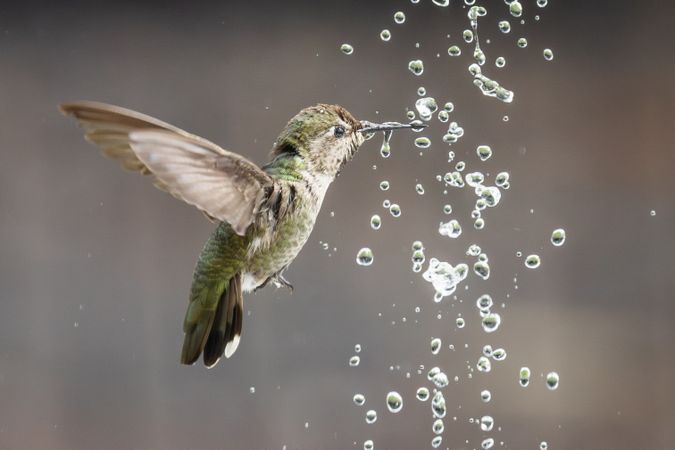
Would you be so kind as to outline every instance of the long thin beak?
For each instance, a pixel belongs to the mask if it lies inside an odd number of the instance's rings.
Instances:
[[[419,131],[427,126],[427,124],[417,120],[407,124],[403,124],[398,122],[386,122],[381,124],[373,123],[363,120],[365,121],[361,121],[361,128],[358,129],[359,132],[364,133],[371,133],[381,131],[386,131],[398,129],[409,128]]]

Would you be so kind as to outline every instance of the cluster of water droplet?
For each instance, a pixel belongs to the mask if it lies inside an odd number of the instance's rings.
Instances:
[[[432,285],[435,293],[433,298],[436,303],[451,295],[458,301],[457,288],[471,273],[480,281],[489,280],[491,272],[488,255],[476,244],[471,244],[466,252],[467,260],[453,264],[435,257],[427,260],[423,243],[415,240],[411,248],[412,272],[422,274],[423,279]],[[500,205],[502,193],[510,188],[511,177],[508,171],[499,171],[494,174],[470,167],[471,161],[455,161],[455,151],[449,151],[447,160],[455,166],[437,178],[444,188],[468,188],[475,196],[474,206],[470,214],[474,230],[483,230],[486,225],[484,215],[486,210]],[[472,60],[468,67],[473,83],[485,96],[495,98],[505,103],[514,102],[514,93],[486,74],[487,55],[481,46],[478,30],[478,22],[489,13],[486,7],[474,5],[475,0],[464,0],[470,27],[461,32],[461,41],[448,46],[447,54],[453,58],[463,55],[460,45],[472,45]],[[454,104],[447,101],[441,109],[435,97],[428,94],[424,85],[416,89],[417,98],[413,107],[406,108],[408,118],[414,126],[413,131],[420,132],[437,116],[438,121],[448,126],[441,140],[450,146],[457,145],[465,132],[457,120],[451,120]],[[443,392],[450,382],[448,375],[439,367],[434,366],[425,374],[432,387],[420,386],[414,396],[423,403],[429,400],[433,418],[431,447],[441,447],[445,428],[444,419],[447,413],[446,400]],[[517,0],[505,0],[507,7],[504,11],[507,18],[498,21],[498,28],[504,37],[512,35],[517,47],[525,48],[529,45],[526,37],[510,34],[518,26],[513,18],[524,25],[523,4]],[[492,366],[506,359],[508,353],[504,348],[485,345],[473,361],[467,361],[468,377],[475,371],[485,374],[491,372]],[[500,328],[502,320],[490,295],[484,294],[475,299],[482,330],[491,336]],[[460,217],[451,217],[438,223],[438,234],[453,240],[460,240],[463,230]],[[406,22],[406,15],[402,10],[394,13],[392,28],[379,31],[379,39],[385,43],[392,41],[392,30]],[[389,412],[398,413],[403,408],[403,396],[393,390],[386,394],[385,403]],[[481,144],[476,147],[475,154],[477,164],[487,162],[494,155],[491,145]],[[487,414],[469,421],[479,425],[483,433],[491,433],[496,423],[492,416]],[[411,58],[406,66],[416,78],[425,75],[425,65],[423,59]],[[374,258],[372,250],[364,246],[357,254],[357,264],[364,266],[372,265]],[[413,137],[414,147],[425,151],[432,147],[432,138],[423,135]],[[562,247],[566,238],[565,230],[558,228],[551,233],[550,241],[554,247]],[[391,132],[386,132],[380,151],[382,158],[391,157]],[[402,214],[399,205],[386,198],[381,205],[395,218]],[[523,261],[528,269],[536,269],[542,264],[539,254],[529,254]],[[524,387],[530,385],[531,373],[529,367],[521,367],[518,376],[519,384]],[[551,390],[558,389],[559,377],[555,371],[545,375],[545,384]],[[442,348],[442,337],[431,337],[429,343],[432,355],[439,355]],[[458,314],[453,318],[457,330],[464,328],[471,319]],[[380,230],[383,217],[374,213],[369,220],[372,230]],[[365,415],[365,423],[372,424],[378,419],[376,409],[369,409]],[[493,448],[495,439],[484,435],[480,443],[482,449]],[[481,389],[480,400],[489,404],[493,395],[489,389]],[[506,57],[499,56],[494,59],[494,66],[498,69],[506,67]],[[355,53],[351,44],[344,44],[339,48],[346,56]],[[363,406],[366,401],[362,394],[355,394],[353,400],[356,405]],[[358,352],[348,360],[351,367],[358,366],[360,360]],[[553,51],[546,47],[543,51],[544,60],[553,60]],[[450,6],[449,0],[431,0],[438,7]],[[425,195],[424,186],[416,180],[415,193]],[[446,203],[441,210],[446,215],[453,214],[453,207]],[[389,190],[390,183],[384,179],[379,186],[382,191]],[[374,449],[373,440],[366,440],[363,449]],[[536,0],[540,9],[546,6],[548,0]],[[539,448],[547,448],[546,442],[542,442]],[[508,121],[509,116],[505,115],[503,121]],[[420,0],[410,0],[414,5]]]

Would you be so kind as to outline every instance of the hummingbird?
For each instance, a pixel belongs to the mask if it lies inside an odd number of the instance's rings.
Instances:
[[[243,318],[243,294],[258,290],[271,282],[276,286],[294,288],[283,275],[309,238],[328,188],[363,143],[376,132],[383,131],[387,140],[394,129],[407,128],[419,130],[425,126],[420,120],[405,124],[390,121],[380,124],[357,120],[343,106],[320,104],[303,109],[286,124],[273,145],[268,163],[260,167],[239,154],[229,151],[205,139],[142,113],[109,104],[87,101],[60,104],[61,113],[78,119],[87,140],[101,147],[103,154],[121,164],[123,168],[151,176],[156,187],[197,208],[217,225],[201,251],[194,270],[188,305],[183,324],[184,339],[180,362],[192,366],[202,354],[205,367],[213,367],[222,356],[231,357],[239,345]]]

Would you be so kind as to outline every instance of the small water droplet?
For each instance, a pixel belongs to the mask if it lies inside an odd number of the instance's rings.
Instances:
[[[519,372],[519,382],[522,387],[526,387],[529,385],[531,373],[530,369],[527,367],[521,367],[520,371]]]
[[[354,49],[352,45],[345,43],[341,45],[340,50],[346,55],[350,55],[353,53]]]
[[[360,357],[357,355],[353,355],[349,360],[349,366],[354,367],[358,366],[360,363]]]
[[[501,68],[502,68],[506,65],[506,61],[504,57],[498,57],[497,59],[496,57],[495,63],[496,67]]]
[[[465,324],[465,320],[463,318],[459,317],[456,320],[456,324],[457,328],[461,329],[464,328]]]
[[[419,148],[425,149],[430,147],[431,143],[431,141],[428,137],[420,136],[422,137],[417,137],[414,142],[414,145]]]
[[[399,24],[403,24],[405,22],[406,18],[405,14],[401,11],[397,11],[394,15],[394,19],[395,23]]]
[[[480,394],[481,400],[485,403],[486,403],[490,402],[491,398],[491,392],[488,390],[482,390]]]
[[[457,220],[453,219],[446,223],[440,223],[438,231],[441,236],[446,236],[452,238],[457,238],[461,235],[462,231],[461,226]]]
[[[543,55],[545,59],[545,60],[550,61],[554,59],[554,56],[552,50],[548,48],[547,48],[543,50]]]
[[[421,401],[425,401],[428,400],[429,396],[429,392],[428,388],[424,387],[421,387],[417,389],[416,394],[416,398]]]
[[[482,449],[487,450],[493,447],[494,445],[494,439],[492,438],[485,438],[481,443],[481,445]]]
[[[373,424],[377,419],[377,414],[375,410],[368,410],[366,414],[366,419],[365,419],[367,424]]]
[[[559,384],[559,375],[555,372],[549,372],[546,377],[546,383],[549,390],[555,390],[558,388]]]
[[[542,450],[548,450],[548,445],[546,441],[542,441],[539,445],[539,449]]]
[[[388,29],[384,29],[380,32],[380,36],[381,40],[386,42],[390,40],[391,38],[391,33]]]
[[[401,213],[401,210],[399,205],[394,203],[389,207],[390,214],[394,217],[400,217]]]
[[[539,267],[541,263],[541,260],[539,256],[535,254],[531,254],[526,257],[525,261],[525,265],[526,267],[531,269],[535,269]]]
[[[374,230],[379,230],[381,227],[381,217],[377,214],[375,214],[371,217],[370,222],[371,228]]]
[[[486,373],[491,371],[491,364],[490,360],[486,357],[485,356],[481,356],[478,360],[476,366],[479,372],[484,372]]]
[[[442,442],[442,436],[436,436],[432,439],[431,444],[432,448],[439,448]]]
[[[457,45],[453,45],[448,48],[448,53],[449,55],[454,57],[462,55],[461,54],[461,49]]]
[[[509,5],[509,10],[511,14],[515,17],[519,17],[522,15],[523,9],[522,4],[517,0],[513,0]]]
[[[528,42],[526,38],[522,37],[517,40],[517,46],[521,48],[526,48],[528,44]]]
[[[480,420],[480,427],[482,431],[487,432],[491,431],[493,429],[494,421],[492,417],[487,415],[486,416],[482,416]]]
[[[374,444],[373,440],[365,440],[363,444],[363,449],[366,450],[374,450]]]
[[[510,23],[508,21],[504,20],[503,20],[499,22],[498,25],[499,28],[502,33],[509,33],[511,29]]]
[[[353,398],[354,405],[361,406],[365,404],[365,396],[361,394],[355,394]]]

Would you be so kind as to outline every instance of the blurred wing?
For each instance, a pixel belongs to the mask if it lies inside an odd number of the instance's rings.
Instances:
[[[273,181],[253,163],[238,155],[227,151],[209,141],[154,118],[128,109],[102,103],[84,101],[64,104],[59,107],[63,113],[75,117],[84,129],[87,140],[100,146],[106,156],[116,160],[126,169],[155,175],[155,186],[200,209],[209,217],[230,223],[238,234],[244,234],[247,226],[251,223],[263,196],[264,187]]]
[[[168,131],[148,131],[133,131],[129,136],[130,146],[137,157],[167,189],[171,194],[187,203],[195,206],[210,216],[230,224],[237,234],[244,235],[247,228],[253,221],[265,196],[265,188],[273,185],[273,180],[253,163],[239,155],[224,150],[219,147],[219,152],[197,140]]]

